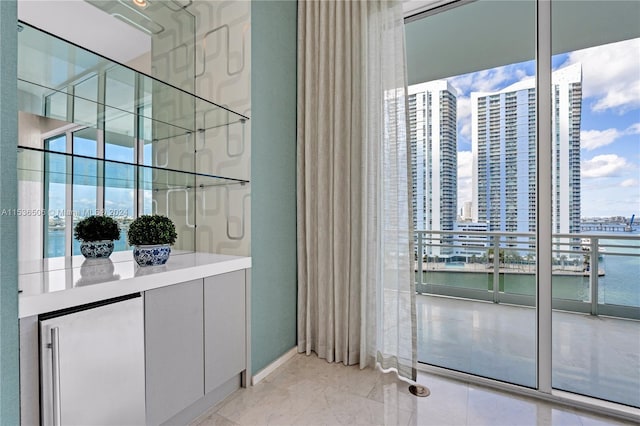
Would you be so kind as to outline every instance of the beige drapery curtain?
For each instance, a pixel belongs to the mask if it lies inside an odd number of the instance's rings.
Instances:
[[[309,353],[313,351],[326,360],[364,366],[378,363],[384,368],[396,368],[402,376],[415,379],[415,294],[412,273],[408,153],[406,123],[406,77],[404,55],[404,33],[401,5],[395,1],[381,0],[329,1],[298,1],[298,146],[297,170],[298,248],[298,351]]]

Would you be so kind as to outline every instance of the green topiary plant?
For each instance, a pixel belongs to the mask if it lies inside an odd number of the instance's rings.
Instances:
[[[155,215],[144,215],[137,218],[129,225],[128,236],[129,245],[135,246],[146,245],[158,245],[167,244],[172,245],[175,241],[177,237],[174,223],[167,216]]]
[[[80,241],[85,242],[93,242],[105,240],[120,240],[120,229],[118,224],[112,217],[99,215],[93,215],[80,220],[76,225],[74,229],[74,237]]]

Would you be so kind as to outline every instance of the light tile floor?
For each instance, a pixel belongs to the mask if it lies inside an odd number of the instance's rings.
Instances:
[[[471,425],[511,426],[520,425],[569,425],[584,426],[632,424],[566,407],[423,373],[419,375],[418,382],[430,387],[431,395],[423,399],[409,394],[407,383],[398,380],[394,374],[385,374],[369,368],[361,370],[356,366],[347,367],[341,364],[328,363],[313,354],[309,356],[298,354],[258,384],[248,389],[240,389],[194,422],[192,426],[263,425]]]

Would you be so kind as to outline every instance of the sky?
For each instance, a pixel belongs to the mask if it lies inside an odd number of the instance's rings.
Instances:
[[[583,76],[583,96],[581,130],[581,217],[640,216],[640,58],[640,38],[630,40],[599,46],[555,56],[552,63],[553,71],[575,63],[581,63]],[[516,82],[535,77],[535,63],[530,61],[453,77],[446,80],[458,91],[458,211],[464,202],[472,200],[471,181],[472,160],[471,151],[471,113],[470,92],[496,92]]]

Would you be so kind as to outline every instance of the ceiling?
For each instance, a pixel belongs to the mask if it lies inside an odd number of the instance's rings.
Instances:
[[[508,1],[479,0],[475,2],[406,23],[407,68],[409,84],[425,82],[534,59],[535,53],[535,0]],[[552,29],[554,54],[567,52],[593,46],[640,37],[640,1],[552,1]]]
[[[18,19],[73,43],[120,63],[127,63],[151,50],[151,36],[123,22],[82,0],[18,0]]]

